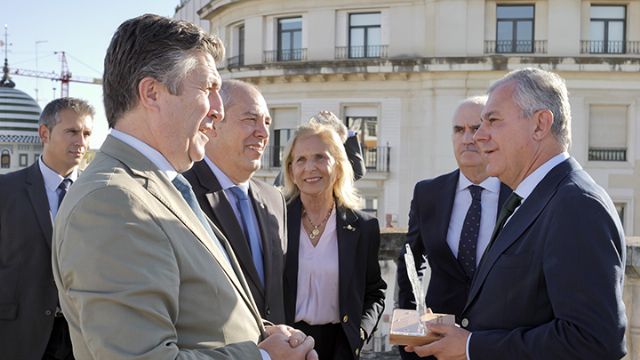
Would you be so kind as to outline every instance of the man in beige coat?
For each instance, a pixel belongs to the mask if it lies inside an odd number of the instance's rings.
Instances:
[[[194,25],[153,15],[145,15],[124,22],[117,30],[107,51],[104,76],[104,97],[106,114],[112,130],[95,159],[68,193],[56,219],[52,249],[54,278],[59,290],[60,304],[69,324],[75,357],[79,359],[293,359],[315,358],[313,339],[285,326],[264,327],[235,257],[225,238],[192,202],[193,193],[180,174],[202,158],[212,120],[224,116],[218,91],[221,80],[214,64],[223,57],[224,49],[218,38],[205,33]]]

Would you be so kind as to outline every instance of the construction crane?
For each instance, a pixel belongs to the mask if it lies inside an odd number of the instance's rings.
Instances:
[[[61,82],[61,97],[69,97],[69,83],[72,82],[100,85],[102,84],[102,79],[98,78],[91,78],[73,77],[69,70],[65,52],[64,51],[54,52],[60,55],[61,63],[61,70],[60,74],[53,72],[46,72],[33,70],[17,69],[10,70],[10,73],[14,75],[39,78],[43,78]]]

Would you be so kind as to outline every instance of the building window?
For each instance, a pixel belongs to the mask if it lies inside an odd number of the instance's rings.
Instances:
[[[349,37],[348,58],[372,58],[381,57],[382,48],[381,43],[381,14],[377,12],[375,13],[358,13],[349,15]]]
[[[627,149],[627,129],[628,107],[625,105],[590,105],[589,121],[589,137],[588,160],[593,161],[626,161]]]
[[[534,22],[534,5],[497,5],[497,24],[496,53],[533,53]]]
[[[19,154],[19,166],[22,167],[26,167],[28,164],[28,154]]]
[[[271,109],[272,119],[272,124],[271,126],[273,133],[270,140],[271,144],[269,162],[267,165],[271,168],[277,168],[282,166],[282,158],[284,150],[289,140],[293,135],[298,124],[298,108],[284,107]]]
[[[586,43],[587,49],[589,53],[625,53],[625,35],[626,7],[621,5],[615,6],[592,5],[590,9],[590,40]]]
[[[3,149],[0,156],[0,168],[10,168],[10,154],[9,150]]]
[[[376,116],[351,116],[347,115],[345,120],[348,128],[358,134],[358,138],[362,147],[365,165],[368,170],[380,171],[383,164],[384,157],[380,152],[381,149],[378,148],[378,121]]]
[[[362,199],[362,211],[374,217],[377,217],[378,207],[378,198],[376,197],[364,196]]]
[[[303,60],[302,37],[302,17],[296,17],[294,18],[286,18],[278,19],[278,44],[277,61],[298,61]]]
[[[245,43],[245,27],[243,23],[241,25],[234,27],[232,32],[233,36],[233,44],[234,42],[233,52],[237,55],[227,58],[227,67],[232,68],[242,66],[244,65]]]
[[[37,162],[40,156],[40,154],[39,153],[35,153],[33,159],[34,159],[34,163]]]

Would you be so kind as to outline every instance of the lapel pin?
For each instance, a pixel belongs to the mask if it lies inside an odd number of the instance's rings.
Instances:
[[[347,230],[351,231],[355,231],[355,228],[351,225],[349,224],[344,227]]]

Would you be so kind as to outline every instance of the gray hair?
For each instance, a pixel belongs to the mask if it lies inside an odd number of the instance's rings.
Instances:
[[[233,102],[234,98],[233,96],[234,92],[240,89],[243,89],[248,91],[253,90],[260,94],[259,88],[253,84],[243,81],[235,79],[229,79],[224,81],[223,79],[219,92],[224,108],[230,107]]]
[[[557,74],[547,71],[535,68],[525,68],[510,72],[501,79],[491,85],[488,92],[491,93],[497,88],[511,82],[515,84],[513,95],[513,99],[516,104],[522,111],[523,117],[531,117],[536,111],[543,110],[548,110],[552,112],[553,116],[553,122],[551,131],[555,138],[565,151],[571,146],[571,135],[570,131],[571,121],[571,113],[570,104],[568,98],[568,91],[564,80]]]
[[[205,32],[197,26],[186,21],[175,20],[156,15],[147,14],[126,21],[118,27],[107,50],[104,62],[103,87],[103,99],[109,127],[113,127],[121,116],[138,104],[138,89],[139,82],[146,77],[152,77],[166,86],[171,94],[178,96],[181,92],[181,86],[184,79],[197,63],[195,57],[201,53],[210,54],[217,63],[224,57],[224,46],[219,38]]]
[[[50,131],[59,122],[58,115],[61,111],[69,109],[81,116],[89,116],[94,119],[95,113],[95,109],[86,101],[82,99],[70,97],[64,97],[53,100],[46,105],[41,114],[39,120],[39,125],[45,125]]]
[[[476,105],[485,106],[487,101],[488,97],[487,95],[479,95],[477,96],[473,96],[466,98],[463,100],[458,104],[458,108],[464,105],[471,104]]]

